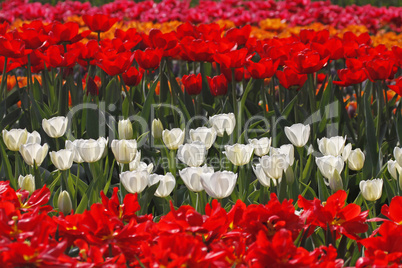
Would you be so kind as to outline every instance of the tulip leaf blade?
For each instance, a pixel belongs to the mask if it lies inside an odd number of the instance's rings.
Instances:
[[[141,117],[145,118],[146,119],[150,118],[151,112],[151,107],[153,107],[154,103],[155,90],[157,85],[157,82],[153,82],[151,86],[142,109],[141,113]],[[158,81],[159,77],[160,76],[158,76],[155,81]]]
[[[88,198],[87,194],[84,194],[81,199],[80,203],[77,208],[75,212],[75,214],[81,214],[87,209],[88,203]]]
[[[4,170],[5,174],[7,179],[9,179],[11,183],[11,186],[15,189],[17,189],[17,181],[15,177],[13,176],[12,169],[9,159],[5,150],[5,145],[3,141],[4,140],[0,140],[0,147],[2,158],[2,170]]]
[[[370,107],[369,99],[371,96],[371,90],[367,90],[369,91],[365,91],[363,99],[365,127],[366,129],[366,149],[367,153],[366,162],[368,167],[371,167],[371,171],[370,173],[372,178],[374,175],[376,170],[378,170],[377,166],[378,156],[378,141],[376,137],[376,130],[372,114]]]

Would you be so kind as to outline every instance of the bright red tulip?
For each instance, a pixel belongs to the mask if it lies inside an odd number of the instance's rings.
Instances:
[[[328,62],[329,56],[325,58],[321,59],[321,58],[318,52],[310,49],[306,49],[296,54],[291,60],[287,61],[286,60],[286,64],[297,72],[301,74],[308,74],[316,72],[320,70],[328,64]]]
[[[140,67],[146,70],[155,69],[159,67],[163,54],[163,50],[157,49],[148,48],[144,51],[138,50],[135,51],[135,59]]]
[[[195,75],[196,74],[192,74],[188,75],[183,75],[182,80],[182,82],[185,88],[187,93],[190,95],[197,95],[201,93],[202,87],[202,78],[201,74]]]
[[[263,58],[258,63],[250,60],[251,59],[247,60],[246,65],[247,69],[252,77],[255,79],[263,79],[273,77],[278,67],[279,63],[279,61],[273,62],[272,59],[268,58]]]
[[[246,56],[248,52],[247,48],[243,48],[243,49],[231,51],[226,53],[218,53],[214,55],[214,59],[220,64],[226,67],[227,68],[239,68],[244,66],[246,60]]]
[[[16,40],[12,38],[11,39],[5,38],[7,37],[0,36],[0,56],[3,56],[9,58],[19,58],[24,56],[30,52],[30,51],[26,50],[24,42],[20,40]]]
[[[124,73],[131,65],[134,59],[134,54],[129,51],[124,52],[122,53],[118,53],[114,50],[110,50],[103,53],[99,53],[97,54],[97,58],[96,65],[100,67],[103,70],[109,75],[112,76]]]
[[[102,14],[97,14],[93,15],[83,15],[82,18],[84,22],[92,32],[105,32],[109,30],[119,19],[117,18],[112,18],[108,15]]]
[[[43,54],[39,52],[39,57],[40,57],[45,61],[46,65],[46,66],[55,68],[60,67],[72,67],[76,64],[80,51],[77,49],[71,49],[66,52],[64,52],[64,50],[63,46],[61,46],[53,45],[48,48],[44,54]]]
[[[248,24],[241,28],[233,28],[229,29],[226,33],[226,38],[227,38],[232,42],[237,43],[238,46],[241,46],[246,44],[251,32],[251,26]]]
[[[79,41],[86,37],[90,34],[90,31],[84,31],[80,33],[79,32],[79,26],[77,23],[73,22],[67,22],[63,24],[59,22],[54,22],[51,26],[51,30],[49,33],[49,41],[53,44],[71,44]]]
[[[207,76],[207,78],[210,88],[211,94],[214,96],[219,96],[224,95],[227,93],[228,87],[228,82],[226,78],[222,73],[221,75],[215,76],[212,78],[211,78]]]
[[[361,83],[367,79],[367,77],[366,73],[363,69],[354,71],[350,69],[341,69],[337,71],[338,76],[341,81],[333,81],[333,83],[340,86],[345,87],[352,85]]]
[[[389,79],[392,73],[394,64],[391,60],[385,59],[374,59],[365,63],[365,68],[367,75],[370,80],[370,81],[374,82],[377,80],[384,80]]]
[[[295,88],[298,90],[304,85],[307,80],[307,75],[305,74],[299,74],[289,67],[285,67],[282,71],[278,71],[276,72],[276,76],[278,77],[280,84],[284,87],[288,89]]]

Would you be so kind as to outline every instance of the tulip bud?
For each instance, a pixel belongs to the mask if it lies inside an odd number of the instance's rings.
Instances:
[[[68,192],[64,190],[64,191],[61,192],[58,198],[58,207],[59,211],[63,213],[65,215],[69,215],[67,214],[71,213],[72,207],[72,202],[70,196]]]
[[[331,155],[327,155],[329,156],[318,157],[315,159],[318,167],[320,171],[323,176],[324,177],[328,179],[332,177],[335,170],[337,170],[339,174],[341,173],[344,167],[344,162],[340,156],[336,157]]]
[[[263,156],[260,160],[260,162],[261,166],[268,177],[276,180],[282,178],[283,172],[289,167],[289,163],[286,159],[286,155],[282,154],[273,154],[275,155],[267,156],[269,155]]]
[[[167,148],[171,150],[175,150],[178,149],[179,146],[183,144],[185,136],[185,135],[184,131],[179,128],[175,128],[171,130],[163,130],[162,135],[163,142],[164,142]]]
[[[350,143],[348,143],[344,148],[342,153],[341,156],[343,160],[344,161],[346,162],[347,161],[352,150],[352,144]]]
[[[309,125],[305,125],[298,123],[299,124],[295,124],[290,127],[285,127],[285,133],[287,137],[292,144],[297,147],[302,147],[306,145],[308,141],[310,133],[310,127]]]
[[[246,164],[249,163],[254,150],[254,147],[250,144],[245,145],[243,144],[235,144],[233,145],[226,145],[225,147],[225,151],[223,152],[226,156],[231,162],[233,164],[237,166],[241,166]]]
[[[132,161],[133,161],[136,155],[137,151],[137,144],[136,140],[132,139],[134,140],[113,140],[111,144],[111,148],[117,162],[121,163],[122,164],[128,164]]]
[[[48,136],[54,138],[62,137],[65,133],[67,128],[68,122],[68,118],[62,116],[59,116],[48,119],[43,119],[42,122],[42,127]]]
[[[137,152],[134,159],[129,163],[129,170],[132,171],[137,170],[140,164],[141,156],[141,151],[137,151]]]
[[[36,143],[40,144],[41,142],[41,138],[40,134],[36,131],[34,131],[31,133],[28,132],[26,143]]]
[[[152,123],[152,135],[155,139],[159,139],[162,138],[162,133],[164,129],[163,128],[162,121],[161,123],[160,119],[154,119]]]
[[[148,184],[149,173],[145,170],[139,170],[137,171],[127,171],[120,174],[120,179],[126,190],[131,193],[140,193],[145,189]]]
[[[151,186],[159,182],[159,185],[157,189],[156,188],[155,196],[161,197],[161,198],[169,196],[175,187],[176,181],[173,175],[169,172],[165,175],[161,175],[153,174],[149,176],[149,180],[148,185]]]
[[[73,163],[74,157],[74,152],[71,150],[67,149],[63,149],[56,152],[53,151],[49,153],[51,160],[55,167],[60,170],[66,170],[70,169]]]
[[[210,123],[216,131],[218,136],[223,138],[225,131],[227,135],[231,135],[235,127],[236,121],[235,116],[232,112],[228,114],[221,114],[215,115],[209,118]]]
[[[253,171],[257,178],[260,183],[265,187],[270,187],[271,180],[272,179],[267,176],[262,167],[261,164],[257,164],[251,168],[253,168]],[[277,183],[276,180],[273,180],[274,185],[276,186]]]
[[[31,143],[33,144],[24,144],[20,146],[20,150],[19,150],[24,160],[28,165],[33,166],[35,161],[37,166],[40,166],[45,158],[48,152],[49,147],[45,143],[42,147],[41,145],[36,143]]]
[[[188,143],[184,145],[180,145],[178,149],[177,156],[178,159],[182,162],[189,166],[194,167],[198,167],[202,165],[204,163],[207,152],[205,145],[201,142],[197,141],[192,143]]]
[[[209,149],[211,148],[214,143],[216,139],[217,134],[214,128],[200,127],[196,129],[190,129],[189,134],[192,142],[199,141],[205,144],[206,148]]]
[[[360,181],[359,186],[362,194],[364,198],[368,201],[375,201],[381,198],[382,193],[383,181],[382,179],[372,179],[374,180]]]
[[[214,169],[212,167],[208,167],[205,165],[202,167],[189,167],[179,171],[180,176],[182,179],[184,183],[190,191],[197,192],[204,190],[204,189],[201,182],[202,175],[205,174],[204,176],[210,176],[214,173]]]
[[[348,160],[348,167],[352,170],[353,170],[357,171],[362,169],[364,165],[365,158],[365,154],[358,148],[358,149],[353,150],[350,152],[347,162]]]
[[[76,163],[81,163],[85,161],[81,158],[81,157],[76,147],[77,143],[81,141],[77,140],[74,140],[72,143],[70,140],[66,140],[65,143],[65,148],[73,152],[73,161]]]
[[[271,138],[263,137],[265,138],[257,139],[249,139],[249,143],[253,145],[254,149],[254,154],[261,157],[267,154],[268,154],[271,144]]]
[[[320,152],[324,155],[341,156],[344,150],[346,139],[346,137],[336,136],[329,138],[329,139],[325,137],[317,140],[318,145]]]
[[[220,199],[230,196],[232,193],[236,184],[237,178],[237,174],[229,171],[220,171],[212,174],[208,173],[201,176],[201,182],[207,194],[213,198]]]
[[[133,130],[131,122],[127,119],[128,120],[120,120],[118,123],[118,131],[119,139],[122,139],[129,140],[133,138]]]
[[[393,152],[395,159],[399,165],[400,166],[402,167],[402,148],[396,147],[395,147]]]
[[[29,194],[32,194],[35,190],[35,177],[30,174],[29,174],[25,176],[20,175],[18,179],[18,183],[19,187],[20,188],[29,192]]]
[[[343,188],[343,182],[341,177],[339,173],[335,168],[334,171],[330,177],[328,178],[329,182],[329,185],[332,191],[336,192],[336,191],[344,189]]]
[[[12,151],[19,151],[20,146],[26,143],[28,133],[26,129],[12,129],[8,131],[4,129],[2,132],[3,138],[3,140],[8,149]]]
[[[106,145],[104,141],[99,139],[97,140],[92,139],[86,140],[82,139],[80,140],[76,140],[76,148],[80,156],[84,161],[84,162],[91,163],[96,162],[102,158],[105,150]]]

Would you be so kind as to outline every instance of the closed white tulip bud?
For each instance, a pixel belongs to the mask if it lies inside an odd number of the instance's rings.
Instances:
[[[383,181],[382,179],[376,179],[364,181],[360,181],[359,186],[362,194],[364,198],[368,201],[375,201],[381,198],[382,193]]]
[[[211,174],[203,174],[201,178],[201,182],[207,194],[213,198],[220,199],[227,197],[231,195],[233,191],[237,181],[237,174],[229,171],[221,171]]]
[[[62,137],[65,133],[67,128],[68,122],[68,117],[58,116],[48,119],[43,119],[42,122],[42,127],[48,136],[53,138],[57,138]]]
[[[214,128],[200,127],[196,129],[190,129],[189,133],[190,137],[190,139],[192,142],[199,141],[204,143],[207,149],[210,149],[214,143],[216,139],[217,134]]]
[[[25,176],[20,175],[18,179],[18,183],[19,187],[20,188],[29,192],[29,194],[32,194],[35,190],[35,178],[33,175],[29,174]]]
[[[65,148],[73,152],[73,161],[76,163],[81,163],[85,161],[81,158],[81,157],[76,147],[77,143],[83,140],[76,140],[72,141],[68,140],[65,141]]]
[[[340,156],[336,157],[331,155],[327,155],[329,156],[317,157],[315,160],[318,167],[320,171],[323,176],[324,177],[328,179],[332,177],[335,170],[337,170],[339,174],[341,173],[344,167],[344,162],[343,160]]]
[[[74,152],[71,150],[67,149],[63,149],[56,152],[53,151],[49,153],[51,160],[55,167],[60,170],[66,170],[70,169],[73,163],[74,157]]]
[[[113,140],[111,144],[111,148],[117,162],[121,163],[122,164],[128,164],[132,161],[133,161],[136,155],[137,151],[137,141],[133,139],[134,140]]]
[[[173,150],[179,149],[177,148],[181,145],[182,145],[184,141],[185,135],[184,131],[179,128],[174,128],[171,130],[163,130],[162,134],[162,138],[164,143],[168,149]]]
[[[145,189],[148,184],[149,173],[145,170],[139,170],[137,171],[127,171],[120,174],[120,179],[126,190],[131,193],[140,193]]]
[[[19,151],[19,149],[21,145],[26,143],[28,133],[26,129],[12,129],[8,131],[4,129],[2,132],[3,138],[3,140],[7,148],[12,151]]]
[[[72,207],[72,202],[70,196],[68,192],[64,190],[64,191],[61,192],[58,198],[58,207],[59,211],[63,213],[65,215],[69,215],[67,214],[71,213]]]
[[[78,152],[81,157],[84,161],[84,162],[91,163],[96,162],[102,158],[105,150],[106,145],[104,141],[97,139],[99,140],[90,139],[86,140],[82,139],[83,140],[76,140],[76,144],[75,145]]]
[[[351,151],[347,160],[348,162],[348,167],[352,170],[353,170],[357,171],[362,169],[364,165],[365,159],[365,154],[358,148],[356,149]]]
[[[230,114],[221,114],[215,115],[209,118],[209,121],[212,126],[216,131],[217,132],[217,136],[222,137],[223,137],[226,131],[227,135],[231,135],[235,127],[236,123],[235,115],[232,113],[228,113]]]
[[[262,167],[261,164],[257,164],[251,168],[253,168],[253,171],[257,178],[260,183],[265,187],[270,187],[271,180],[272,179],[267,176]],[[274,185],[276,185],[276,180],[273,180]]]
[[[343,189],[343,182],[341,177],[339,173],[335,168],[334,171],[330,177],[328,179],[330,188],[335,192]]]
[[[397,180],[399,175],[399,179],[401,177],[402,173],[402,169],[400,165],[394,160],[389,160],[387,164],[388,168],[388,171],[391,175],[393,179]]]
[[[156,139],[162,138],[162,133],[164,129],[163,128],[162,121],[161,123],[160,119],[154,119],[152,123],[152,126],[151,130],[152,136]]]
[[[169,172],[165,175],[161,175],[153,174],[149,176],[149,180],[148,185],[151,186],[159,182],[159,185],[157,189],[156,188],[155,196],[163,198],[164,197],[168,197],[175,187],[176,181],[173,175]]]
[[[292,144],[297,147],[302,147],[306,145],[309,139],[310,131],[310,126],[308,125],[304,125],[299,123],[297,124],[293,124],[293,125],[289,127],[285,127],[285,133],[287,137]]]
[[[324,155],[341,156],[344,150],[346,139],[346,137],[336,136],[329,138],[329,139],[325,137],[317,140],[319,149],[322,154]]]
[[[395,147],[393,152],[395,159],[400,166],[402,166],[402,148],[396,147]]]
[[[180,145],[178,149],[177,156],[178,159],[182,162],[191,167],[198,167],[202,165],[204,163],[207,152],[205,145],[201,142],[197,141],[192,143],[188,143],[184,145]]]
[[[201,182],[202,175],[205,174],[206,176],[210,176],[214,173],[214,169],[212,167],[208,167],[205,165],[202,167],[188,167],[184,169],[179,171],[180,176],[187,187],[190,191],[197,192],[204,190],[204,189]]]
[[[266,174],[269,178],[277,180],[281,178],[282,178],[283,173],[289,166],[289,164],[287,160],[287,156],[283,154],[273,154],[275,155],[267,156],[269,155],[263,156],[260,160],[260,162],[261,166]]]
[[[26,143],[36,143],[40,144],[41,142],[41,138],[40,134],[36,131],[34,131],[31,133],[28,132]]]
[[[352,145],[353,144],[349,143],[344,147],[344,149],[341,155],[342,158],[344,162],[348,161],[349,156],[352,151]]]
[[[287,145],[283,145],[279,148],[277,148],[271,147],[270,152],[271,155],[278,154],[282,154],[286,156],[286,161],[288,162],[289,166],[293,166],[294,162],[294,146],[291,144],[285,144]]]
[[[19,150],[24,160],[28,165],[33,166],[35,161],[37,166],[40,166],[45,158],[48,152],[49,147],[45,143],[42,147],[41,145],[36,143],[31,143],[33,144],[24,144],[20,146],[20,150]]]
[[[140,164],[141,156],[141,151],[137,151],[137,152],[134,159],[129,163],[129,170],[132,171],[137,170]]]
[[[248,164],[250,162],[254,149],[253,145],[249,144],[246,145],[242,144],[235,144],[233,145],[227,145],[226,144],[224,153],[231,163],[237,166],[240,166]]]
[[[119,139],[131,140],[133,137],[133,130],[132,126],[131,121],[127,119],[128,120],[119,120],[118,125],[118,131]]]
[[[254,149],[254,154],[261,157],[269,153],[269,151],[271,144],[271,138],[263,137],[265,138],[257,139],[249,139],[249,143],[253,145]]]

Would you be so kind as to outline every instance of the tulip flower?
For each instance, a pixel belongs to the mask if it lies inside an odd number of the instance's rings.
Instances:
[[[365,70],[370,81],[374,82],[378,80],[385,80],[389,78],[390,78],[392,72],[393,66],[393,61],[392,61],[388,59],[373,59],[373,60],[365,62]]]
[[[36,131],[34,131],[31,133],[28,132],[26,143],[36,143],[40,144],[41,142],[41,138],[40,134]]]
[[[266,175],[270,178],[276,180],[281,179],[284,171],[286,171],[289,166],[289,164],[287,160],[287,156],[283,154],[275,154],[270,156],[266,155],[260,158],[260,164]]]
[[[335,192],[343,189],[343,182],[341,177],[339,173],[335,168],[334,170],[330,177],[328,177],[329,185],[331,190]]]
[[[202,167],[191,167],[183,168],[185,169],[179,171],[179,174],[182,179],[184,183],[190,191],[197,192],[204,190],[204,189],[201,182],[202,176],[204,173],[205,175],[203,176],[210,176],[214,173],[214,169],[212,167],[208,167],[205,165]]]
[[[388,85],[388,87],[400,96],[402,96],[402,77],[400,77],[395,81],[397,82],[393,85]]]
[[[20,146],[26,143],[27,139],[28,133],[26,129],[12,129],[8,131],[4,129],[2,132],[3,138],[3,140],[7,148],[12,151],[19,151]]]
[[[58,198],[58,210],[64,214],[65,215],[69,215],[67,214],[71,213],[72,207],[72,202],[69,194],[67,191],[63,190],[60,194]]]
[[[111,144],[111,148],[117,162],[118,162],[122,164],[128,164],[132,161],[133,161],[136,155],[137,151],[137,142],[135,139],[131,140],[127,140],[121,139],[123,140],[113,140]]]
[[[202,87],[202,78],[201,74],[195,75],[196,74],[192,74],[188,75],[183,75],[182,80],[182,82],[185,88],[187,93],[190,95],[197,95],[201,93]]]
[[[345,87],[356,84],[360,84],[361,83],[367,79],[367,75],[364,69],[357,70],[347,69],[341,69],[337,71],[337,73],[340,80],[341,81],[333,81],[333,84]]]
[[[152,127],[151,132],[152,136],[156,139],[158,139],[162,138],[163,126],[161,121],[159,120],[161,119],[154,119],[152,122]]]
[[[178,148],[177,157],[180,161],[191,167],[198,167],[202,165],[204,163],[207,152],[205,145],[201,142],[197,141],[192,143],[188,143],[184,145],[180,145]]]
[[[237,174],[229,171],[223,171],[221,172],[219,171],[212,174],[209,173],[205,174],[205,173],[201,175],[201,182],[207,194],[213,198],[222,199],[231,195],[233,191],[236,184],[237,178]]]
[[[279,63],[279,61],[274,62],[272,59],[268,58],[263,58],[257,63],[250,60],[251,59],[247,60],[246,65],[247,69],[253,79],[263,79],[273,77],[278,67]]]
[[[306,74],[299,74],[289,67],[285,66],[283,70],[284,71],[277,71],[276,74],[279,80],[279,83],[284,87],[288,89],[295,88],[298,90],[304,85],[308,78]]]
[[[401,177],[402,173],[402,167],[397,163],[398,162],[394,160],[390,160],[387,162],[388,172],[391,174],[392,178],[396,180]]]
[[[285,133],[287,137],[292,144],[297,147],[302,147],[306,145],[308,141],[310,133],[310,127],[309,125],[305,125],[298,123],[300,124],[294,124],[290,127],[285,127]]]
[[[227,68],[239,68],[244,66],[246,59],[246,58],[248,51],[246,48],[243,48],[238,50],[234,50],[224,53],[216,53],[214,56],[214,60]]]
[[[352,149],[352,145],[353,144],[349,143],[344,147],[342,154],[341,155],[342,159],[346,162],[348,160],[350,153],[351,155]]]
[[[70,169],[73,163],[74,157],[74,151],[72,150],[67,149],[63,149],[56,152],[53,151],[49,153],[51,160],[55,167],[59,170],[66,170]]]
[[[182,145],[184,141],[185,135],[184,131],[179,128],[175,128],[171,130],[163,130],[162,134],[162,138],[164,143],[168,149],[173,150],[174,150],[178,149],[180,145]]]
[[[252,30],[250,25],[248,24],[241,28],[233,28],[229,29],[226,33],[226,38],[232,42],[235,43],[240,46],[246,44]]]
[[[139,166],[141,158],[141,151],[137,151],[137,152],[134,158],[129,164],[129,169],[130,171],[137,170]]]
[[[68,122],[68,117],[59,116],[58,117],[54,117],[50,119],[43,119],[42,122],[42,126],[44,130],[49,137],[56,138],[62,137],[65,133],[67,128]]]
[[[84,162],[91,163],[96,162],[102,158],[105,151],[106,143],[105,145],[104,141],[91,139],[87,140],[82,139],[80,140],[76,140],[76,142],[75,146],[80,156],[84,161]]]
[[[333,176],[334,171],[336,170],[340,174],[342,171],[344,167],[344,162],[340,156],[336,157],[331,155],[327,155],[329,156],[317,157],[315,160],[318,167],[321,173],[324,177],[328,179]]]
[[[148,172],[150,175],[153,171],[154,167],[152,163],[148,164],[144,162],[141,161],[137,164],[139,165],[133,166],[129,166],[129,170],[132,171],[140,171],[144,170]]]
[[[270,147],[270,153],[271,155],[278,154],[282,154],[286,156],[286,160],[289,166],[293,166],[294,162],[294,148],[292,144],[287,144],[283,145],[279,148]]]
[[[271,138],[264,137],[260,139],[249,139],[249,143],[254,147],[254,154],[261,157],[267,154],[268,154],[271,144]]]
[[[173,175],[169,172],[165,175],[161,175],[153,174],[149,176],[149,180],[148,185],[151,186],[159,182],[159,185],[157,189],[156,188],[155,196],[161,197],[161,198],[169,196],[175,187],[176,181]]]
[[[125,85],[130,86],[136,86],[141,82],[142,76],[143,75],[141,71],[140,73],[134,66],[130,66],[126,72],[122,73],[122,77],[125,84]]]
[[[307,48],[299,52],[290,60],[285,62],[287,66],[288,66],[298,73],[301,74],[310,74],[316,72],[320,70],[327,65],[329,57],[329,56],[325,58],[321,59],[320,54],[316,51]]]
[[[45,143],[42,147],[41,145],[36,143],[31,143],[33,144],[24,144],[20,146],[20,150],[19,151],[21,154],[24,160],[28,165],[33,166],[35,162],[37,166],[40,166],[45,158],[48,152],[49,146]]]
[[[99,137],[97,140],[101,145],[102,146],[106,149],[103,150],[103,153],[101,157],[102,158],[106,157],[108,152],[107,148],[108,146],[108,142],[109,138]]]
[[[104,14],[96,14],[92,15],[83,15],[82,18],[84,22],[92,32],[105,32],[109,30],[118,20],[118,18],[112,18],[108,15]]]
[[[217,137],[218,136],[223,138],[225,131],[227,135],[231,135],[235,127],[236,121],[235,116],[232,112],[228,114],[218,114],[208,118],[210,123],[217,133]]]
[[[135,171],[127,171],[120,174],[120,179],[126,190],[131,193],[140,193],[145,189],[148,184],[149,173],[145,170],[137,170]]]
[[[76,163],[81,163],[85,161],[81,158],[81,157],[77,149],[77,143],[81,142],[79,141],[81,140],[75,140],[72,142],[68,140],[66,140],[65,144],[65,148],[73,152],[73,161]]]
[[[28,191],[30,195],[31,194],[35,191],[35,178],[33,175],[29,174],[25,176],[20,175],[18,179],[18,184],[19,188]]]
[[[159,67],[163,54],[163,50],[159,49],[146,48],[145,51],[137,50],[135,52],[135,59],[140,67],[146,70],[153,69],[155,69]]]
[[[190,139],[192,142],[199,141],[205,144],[207,150],[209,150],[215,142],[217,134],[214,128],[200,127],[196,129],[190,129],[189,133],[190,137]]]
[[[257,164],[251,168],[253,168],[253,171],[257,178],[260,183],[265,187],[270,187],[271,179],[271,178],[267,176],[261,164]],[[273,180],[274,185],[277,185],[276,180]]]
[[[376,179],[371,180],[363,181],[365,180],[360,181],[359,186],[361,192],[364,198],[368,201],[375,201],[381,198],[382,193],[383,181],[383,180],[378,178]]]
[[[130,67],[134,59],[134,55],[129,51],[122,52],[120,53],[117,51],[113,50],[109,50],[104,53],[98,53],[96,57],[97,57],[96,65],[106,72],[109,76],[113,76],[121,74],[127,71]]]
[[[75,43],[81,40],[86,37],[90,34],[89,30],[79,33],[79,24],[75,22],[70,22],[62,23],[55,21],[57,22],[54,22],[50,25],[47,27],[51,26],[51,29],[48,35],[49,35],[49,41],[52,45],[57,44],[70,44]]]
[[[324,155],[341,156],[343,152],[345,147],[346,137],[336,136],[329,138],[329,139],[325,137],[321,139],[317,139],[318,146],[321,153]]]
[[[133,138],[133,130],[132,126],[131,121],[127,119],[128,120],[119,120],[118,125],[118,129],[119,139],[122,139],[129,140]]]
[[[250,162],[254,149],[253,145],[249,144],[246,145],[242,144],[235,144],[233,145],[227,145],[226,144],[224,153],[226,156],[231,162],[233,164],[237,166],[240,166],[248,164]]]
[[[400,166],[402,166],[402,148],[396,147],[395,147],[393,151],[393,152],[395,159]]]
[[[211,94],[216,97],[217,96],[219,96],[226,95],[228,88],[228,82],[224,74],[220,74],[222,75],[215,76],[212,78],[211,78],[207,76],[207,78],[210,89]]]
[[[365,157],[365,155],[359,148],[351,151],[347,160],[348,162],[348,167],[352,170],[358,171],[362,169],[364,165]]]

